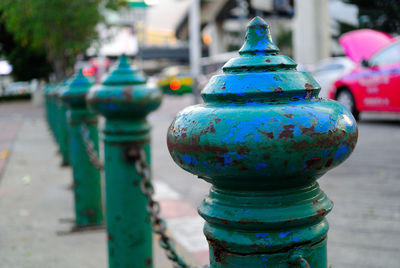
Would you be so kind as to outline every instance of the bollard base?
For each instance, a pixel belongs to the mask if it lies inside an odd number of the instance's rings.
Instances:
[[[59,236],[69,235],[79,233],[85,232],[102,231],[106,229],[105,225],[98,225],[82,226],[78,226],[76,225],[72,227],[71,228],[70,230],[60,231],[58,231],[55,233]]]

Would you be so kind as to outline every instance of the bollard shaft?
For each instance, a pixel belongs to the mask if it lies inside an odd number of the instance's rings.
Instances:
[[[153,267],[152,254],[152,238],[150,217],[146,209],[147,197],[141,192],[140,183],[141,177],[136,169],[135,163],[138,159],[138,148],[146,149],[147,160],[150,165],[150,127],[146,119],[146,115],[157,108],[160,104],[162,95],[159,89],[147,86],[145,78],[132,69],[126,57],[122,56],[117,67],[103,83],[102,87],[92,88],[87,98],[90,107],[107,118],[104,129],[106,196],[107,226],[108,238],[109,268],[130,267],[134,268]]]
[[[96,114],[88,110],[85,100],[85,96],[92,84],[87,78],[83,76],[82,71],[78,71],[80,72],[72,79],[60,93],[60,98],[64,106],[68,108],[68,121],[69,153],[73,174],[74,196],[75,213],[76,217],[75,222],[77,227],[88,227],[96,225],[101,225],[103,222],[103,218],[101,194],[101,180],[100,172],[91,162],[85,144],[85,134],[93,144],[93,149],[98,156],[99,146],[97,125],[98,123]],[[88,133],[83,133],[84,126]]]
[[[109,260],[109,267],[131,267],[133,268],[152,267],[152,235],[149,215],[146,210],[147,199],[141,192],[140,186],[141,176],[137,173],[135,165],[136,159],[131,157],[132,150],[136,150],[143,145],[149,157],[150,153],[150,146],[148,142],[143,142],[143,135],[147,137],[149,134],[149,128],[147,123],[142,121],[132,122],[114,122],[108,119],[104,130],[105,148],[106,203],[107,205],[107,228]],[[118,128],[126,130],[128,125],[134,132],[117,131]]]
[[[92,163],[91,163],[83,141],[82,124],[86,124],[87,127],[90,134],[89,138],[93,143],[96,151],[98,152],[98,141],[97,116],[86,109],[71,108],[69,112],[69,133],[70,139],[69,146],[70,158],[73,171],[75,212],[76,218],[76,224],[78,227],[95,225],[101,225],[103,221],[103,212],[102,212],[100,171],[96,169]]]
[[[61,166],[65,166],[69,165],[69,138],[68,134],[69,130],[68,129],[67,110],[68,110],[66,106],[59,100],[57,101],[58,111],[57,126],[58,130],[59,140],[59,146],[61,154],[62,159]]]

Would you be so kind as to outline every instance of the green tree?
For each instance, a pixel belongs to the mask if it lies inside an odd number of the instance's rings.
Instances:
[[[0,10],[7,29],[13,35],[16,42],[20,42],[22,46],[24,46],[34,49],[44,49],[46,52],[46,56],[51,64],[58,80],[62,79],[66,76],[66,72],[69,67],[73,66],[77,54],[85,51],[98,36],[95,26],[104,20],[100,10],[110,7],[116,8],[125,3],[125,1],[119,0],[2,0],[0,3]]]
[[[389,33],[400,33],[400,4],[399,0],[345,0],[347,3],[356,5],[359,9],[359,13],[358,16],[359,20],[359,24],[358,28],[369,28]],[[343,33],[347,31],[356,29],[358,27],[353,27],[350,25],[344,23],[340,23],[340,32]]]
[[[34,49],[26,46],[22,46],[19,42],[15,42],[13,35],[6,30],[5,25],[1,20],[0,22],[0,56],[4,56],[9,62],[13,67],[12,75],[15,80],[22,81],[26,81],[31,80],[35,78],[42,79],[47,79],[52,70],[51,66],[48,61],[44,49]]]

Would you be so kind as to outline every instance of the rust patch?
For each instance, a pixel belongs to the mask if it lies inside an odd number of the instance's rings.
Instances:
[[[285,224],[286,223],[294,222],[299,220],[299,218],[293,218],[291,219],[285,220]]]
[[[305,98],[307,99],[311,98],[313,91],[313,89],[308,89],[306,90],[306,94]]]
[[[314,133],[315,127],[315,125],[312,125],[312,126],[308,128],[306,127],[301,127],[302,136],[303,135],[305,135],[312,136],[317,133]]]
[[[146,258],[146,266],[151,267],[152,265],[152,259],[150,258]]]
[[[279,138],[291,138],[295,137],[293,135],[294,129],[293,131],[294,125],[290,124],[291,125],[285,125],[283,128],[285,129],[279,134]]]
[[[310,84],[311,83],[306,83],[305,86],[306,89],[314,89],[314,85]]]
[[[211,247],[213,251],[213,255],[215,262],[220,263],[225,265],[225,264],[227,265],[228,263],[226,259],[228,252],[222,244],[222,243],[217,240],[211,239],[207,239],[209,244]]]
[[[284,114],[285,117],[292,119],[294,115],[295,114],[290,113],[288,114]]]
[[[300,150],[298,151],[308,148],[310,146],[308,142],[304,140],[303,140],[299,142],[294,142],[293,140],[292,148],[296,149],[294,150]]]
[[[307,167],[311,167],[316,165],[321,162],[321,158],[319,157],[314,157],[310,159],[305,162],[307,166]]]
[[[215,118],[214,120],[216,124],[220,122],[222,120],[219,118]]]
[[[330,167],[333,161],[333,158],[332,158],[328,159],[328,160],[325,165],[325,167]]]
[[[280,87],[276,88],[274,88],[274,92],[279,92],[277,93],[283,92],[283,89]]]
[[[264,60],[268,63],[270,63],[272,61],[269,59]]]
[[[112,235],[110,234],[108,234],[108,241],[113,241],[114,240]]]
[[[238,151],[236,152],[240,155],[246,154],[250,152],[249,148],[248,148],[245,146],[240,146]]]
[[[273,139],[274,137],[273,132],[268,132],[262,131],[258,129],[257,130],[258,132],[263,135],[269,137],[267,138]]]
[[[325,209],[319,209],[315,215],[316,216],[320,216],[321,217],[327,214],[327,210]]]

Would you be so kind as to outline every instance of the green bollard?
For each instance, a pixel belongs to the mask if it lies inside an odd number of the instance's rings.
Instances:
[[[60,92],[60,97],[64,104],[68,107],[69,145],[70,161],[73,169],[74,191],[75,210],[76,220],[76,228],[89,227],[103,224],[103,217],[101,195],[100,171],[91,163],[88,153],[86,150],[83,135],[88,134],[88,139],[92,142],[94,150],[98,158],[98,146],[97,115],[87,109],[85,97],[92,84],[80,71],[76,76],[64,90]],[[83,133],[86,128],[89,133]]]
[[[61,99],[61,93],[65,88],[69,86],[70,79],[64,82],[57,90],[56,100],[57,112],[57,120],[56,125],[58,136],[59,147],[61,154],[62,159],[61,166],[67,166],[70,164],[69,157],[69,137],[68,132],[67,111],[68,109]]]
[[[57,142],[57,146],[59,142],[58,136],[58,132],[56,126],[57,116],[58,114],[56,102],[57,98],[57,85],[55,85],[49,90],[48,94],[49,106],[49,117],[50,127],[56,142]]]
[[[109,267],[128,267],[133,268],[152,267],[152,234],[149,216],[146,210],[147,199],[142,193],[140,187],[141,178],[136,169],[135,164],[136,158],[132,155],[138,152],[137,148],[145,148],[148,163],[150,163],[150,126],[146,119],[146,115],[157,108],[161,102],[162,96],[161,91],[156,88],[148,87],[144,78],[131,68],[126,56],[122,56],[118,66],[104,82],[101,87],[93,87],[88,94],[88,103],[91,108],[104,116],[106,120],[104,129],[106,196],[106,217],[108,237]]]
[[[329,170],[344,161],[354,149],[357,139],[357,126],[352,114],[336,101],[318,98],[320,88],[316,81],[306,73],[297,71],[295,62],[288,57],[279,55],[279,50],[272,41],[268,25],[259,17],[251,21],[247,29],[246,40],[239,52],[240,56],[229,61],[223,67],[224,74],[214,76],[201,93],[205,104],[189,107],[179,113],[169,128],[167,142],[172,157],[179,166],[212,184],[209,194],[199,207],[199,213],[206,221],[204,232],[210,246],[210,264],[212,268],[223,267],[269,267],[278,268],[301,267],[327,268],[327,239],[328,225],[325,215],[331,211],[333,204],[319,187],[316,180]]]
[[[51,129],[50,116],[50,99],[49,94],[52,88],[52,85],[49,84],[45,86],[43,94],[44,103],[45,113],[46,122],[47,122],[49,128]]]

